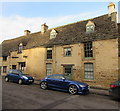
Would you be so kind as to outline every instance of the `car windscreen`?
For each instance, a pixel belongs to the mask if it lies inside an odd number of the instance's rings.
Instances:
[[[64,74],[64,77],[69,80],[72,80],[72,75],[70,74]]]
[[[21,74],[24,75],[30,75],[28,74]]]

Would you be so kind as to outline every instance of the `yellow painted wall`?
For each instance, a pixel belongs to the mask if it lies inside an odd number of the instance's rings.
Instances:
[[[38,79],[39,79],[43,76],[41,75],[45,75],[46,71],[45,73],[45,48],[44,48],[38,47],[40,48],[34,48],[21,51],[23,52],[19,54],[17,54],[17,51],[12,52],[11,55],[11,59],[10,61],[11,67],[12,69],[12,65],[17,65],[17,70],[18,68],[18,62],[26,62],[26,67],[24,71],[22,72],[27,73]],[[17,58],[12,58],[13,57],[19,57]]]
[[[1,64],[3,64],[1,66],[7,66],[7,70],[6,68],[7,71],[6,72],[9,70],[9,58],[8,56],[6,61],[3,61],[3,58],[1,56],[1,62],[2,60]],[[7,73],[3,73],[3,67],[2,67],[1,71],[1,75],[7,75],[5,74]]]

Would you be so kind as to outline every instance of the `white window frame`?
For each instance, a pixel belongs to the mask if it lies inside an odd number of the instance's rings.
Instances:
[[[95,79],[94,78],[94,64],[92,63],[84,63],[84,79],[91,80]]]
[[[3,66],[3,73],[6,73],[7,71],[7,66]]]
[[[47,48],[46,51],[46,58],[47,60],[52,59],[52,53],[52,51],[53,53],[52,48]],[[51,55],[51,56],[50,58],[48,55]],[[51,51],[51,54],[50,53],[49,51]]]
[[[92,42],[92,41],[88,42],[85,42],[84,45],[84,57],[87,58],[93,58],[93,51],[92,47],[93,49]]]
[[[68,56],[66,57],[72,56],[72,52],[71,54],[72,50],[71,47],[67,47],[65,48],[64,49],[64,55],[65,57]]]
[[[52,29],[52,31],[50,33],[50,39],[52,39],[56,38],[57,34],[56,30]]]
[[[18,62],[19,66],[19,70],[24,71],[26,67],[26,62]]]
[[[46,63],[46,75],[52,75],[52,63]]]
[[[23,44],[21,43],[20,42],[18,49],[18,53],[22,53],[23,48]]]

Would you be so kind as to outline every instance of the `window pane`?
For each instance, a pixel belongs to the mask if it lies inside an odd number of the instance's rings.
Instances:
[[[86,27],[86,32],[90,33],[88,32],[94,32],[95,26],[91,25],[90,25]]]
[[[52,59],[52,48],[48,48],[47,51],[47,59]]]
[[[12,69],[16,69],[16,65],[12,65]]]
[[[92,44],[92,42],[87,42],[85,43],[84,44],[84,53],[85,57],[93,57]]]
[[[68,65],[63,67],[64,69],[64,74],[67,79],[71,79],[72,77],[72,66],[71,65]]]
[[[71,56],[71,48],[64,48],[64,56]]]
[[[26,63],[24,62],[19,62],[19,70],[24,71],[25,67],[26,67]]]
[[[51,75],[52,73],[52,64],[46,64],[46,73],[47,75]]]
[[[3,73],[6,73],[7,71],[7,66],[3,66]]]
[[[18,49],[18,53],[22,53],[23,46],[21,45],[19,45]]]
[[[94,79],[93,67],[93,63],[85,63],[84,66],[84,78],[87,79]]]
[[[3,61],[7,61],[7,56],[3,56]]]

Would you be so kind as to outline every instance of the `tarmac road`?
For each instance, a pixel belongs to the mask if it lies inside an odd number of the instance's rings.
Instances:
[[[33,85],[20,85],[16,83],[9,82],[5,82],[3,79],[2,86],[2,109],[111,109],[111,111],[113,111],[113,109],[119,109],[120,103],[120,102],[110,99],[110,97],[106,96],[92,94],[84,95],[72,95],[68,93],[58,91],[50,90],[44,90],[40,89],[39,85],[31,84]]]

